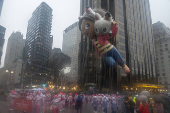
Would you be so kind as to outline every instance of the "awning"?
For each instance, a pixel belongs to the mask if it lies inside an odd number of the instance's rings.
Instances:
[[[141,83],[137,83],[133,85],[133,88],[152,88],[159,89],[164,88],[164,86],[155,84],[145,84]],[[121,87],[127,88],[129,86],[123,86]]]

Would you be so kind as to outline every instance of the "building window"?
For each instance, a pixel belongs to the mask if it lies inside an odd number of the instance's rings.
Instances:
[[[119,16],[119,21],[123,23],[124,23],[124,18],[123,18]]]
[[[118,5],[119,9],[123,11],[123,5],[119,4]]]
[[[121,56],[124,58],[126,58],[126,53],[122,52],[120,52]]]
[[[119,10],[118,9],[118,14],[122,16],[124,16],[123,13],[123,11]]]
[[[165,76],[165,73],[162,73],[162,76]]]
[[[166,48],[168,45],[169,44],[165,44]]]
[[[168,48],[166,48],[166,51],[168,51]]]
[[[124,25],[120,23],[119,22],[119,27],[124,30]]]
[[[162,60],[165,58],[161,57]]]
[[[119,41],[124,44],[125,44],[125,39],[120,37],[119,36]]]
[[[160,52],[162,52],[162,49],[160,49]]]
[[[123,36],[124,38],[125,36],[125,35],[124,31],[119,30],[119,35]]]
[[[125,45],[121,45],[120,43],[120,49],[126,51],[125,49]]]

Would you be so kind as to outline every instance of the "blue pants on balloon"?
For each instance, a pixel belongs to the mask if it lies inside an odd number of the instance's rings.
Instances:
[[[109,67],[116,67],[117,62],[120,66],[123,66],[125,64],[124,61],[118,51],[114,46],[113,48],[106,53],[102,55],[103,58]]]

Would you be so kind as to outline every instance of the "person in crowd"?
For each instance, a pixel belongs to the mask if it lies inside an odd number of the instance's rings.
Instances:
[[[141,113],[149,113],[149,106],[144,98],[142,101],[142,105],[141,103],[138,109],[138,112]]]
[[[80,95],[78,95],[78,98],[76,100],[76,105],[75,106],[77,110],[77,113],[81,112],[80,113],[82,112],[82,99]]]
[[[102,97],[99,93],[98,100],[99,98],[99,106],[101,106],[102,101]]]
[[[45,100],[47,103],[50,103],[51,99],[51,95],[49,91],[46,95]]]
[[[163,98],[163,102],[164,100],[163,105],[164,110],[168,112],[169,113],[169,107],[170,101],[169,103],[169,98],[167,97],[168,98]]]
[[[88,102],[88,95],[85,96],[86,106]]]
[[[29,93],[27,93],[27,97],[25,97],[29,100],[32,100],[32,95]]]
[[[69,106],[72,106],[72,100],[73,96],[72,98],[72,93],[70,93],[69,98]]]
[[[110,104],[111,102],[111,113],[116,113],[117,109],[117,103],[115,97],[112,97],[111,100]]]
[[[95,95],[92,103],[93,107],[95,113],[97,113],[98,101],[97,97]]]
[[[75,94],[72,98],[72,102],[74,106],[75,104],[75,96],[76,98]]]
[[[51,103],[52,105],[53,113],[59,113],[59,103],[60,101],[57,94],[56,96],[55,94],[54,98]]]
[[[125,112],[129,113],[130,112],[129,109],[128,100],[128,96],[125,96],[124,99],[124,103],[126,110]]]
[[[152,98],[149,98],[149,104],[148,102],[149,106],[149,113],[155,113],[154,102]]]
[[[138,98],[135,98],[136,102],[136,108],[138,109],[140,105],[140,102]]]
[[[124,96],[122,96],[120,100],[121,104],[122,105],[118,106],[118,112],[122,112],[126,113],[126,107],[124,101]],[[114,96],[113,95],[113,97],[114,97]]]
[[[66,96],[65,103],[65,107],[68,108],[69,100],[68,96],[67,98]]]
[[[155,102],[155,113],[163,113],[164,111],[163,104],[159,102]]]
[[[6,100],[7,100],[9,108],[9,112],[12,111],[13,111],[13,107],[14,103],[13,104],[14,98],[14,91],[11,91],[8,96]]]
[[[43,97],[41,96],[41,92],[39,91],[35,98],[35,109],[36,113],[41,113],[43,104]]]
[[[128,96],[128,101],[129,109],[129,113],[134,113],[135,103],[130,96],[129,94]]]
[[[105,95],[102,101],[103,112],[106,113],[107,113],[107,109],[108,101],[106,98],[106,97]]]

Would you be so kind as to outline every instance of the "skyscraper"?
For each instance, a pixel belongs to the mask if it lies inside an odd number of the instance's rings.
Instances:
[[[1,63],[1,57],[3,52],[1,51],[3,51],[3,47],[5,39],[4,39],[6,28],[4,28],[4,27],[0,25],[0,65]]]
[[[64,31],[63,37],[62,52],[67,55],[71,58],[71,67],[78,72],[78,57],[79,47],[80,37],[81,33],[79,29],[79,25],[78,22],[75,22],[75,23],[71,25],[67,28]]]
[[[7,47],[6,52],[5,61],[4,66],[7,71],[8,69],[8,77],[10,74],[9,81],[8,79],[10,87],[13,88],[15,87],[20,88],[20,83],[19,74],[21,74],[22,64],[22,57],[23,49],[25,45],[25,39],[23,39],[23,34],[22,36],[21,32],[17,31],[18,32],[13,32],[9,38],[8,39]]]
[[[164,85],[167,90],[168,88],[168,92],[170,92],[170,87],[169,83],[168,83],[170,79],[169,74],[170,70],[169,65],[170,67],[170,44],[169,46],[170,40],[170,29],[163,24],[163,23],[159,21],[160,22],[155,23],[152,25],[153,27],[154,40],[155,44],[156,61],[157,66],[156,67],[156,68],[158,76],[158,84],[163,85]]]
[[[153,25],[153,31],[154,39],[156,40],[160,38],[163,38],[170,37],[170,28],[166,27],[162,22],[158,21],[158,22],[153,24],[152,27]]]
[[[158,75],[158,84],[163,85],[164,85],[167,90],[168,88],[168,92],[170,92],[170,87],[169,83],[170,77],[169,75],[170,71],[170,50],[169,52],[170,48],[170,37],[163,37],[165,38],[161,38],[155,39],[156,58],[156,62],[157,66],[156,68]]]
[[[3,5],[4,0],[0,0],[0,15],[1,17],[1,13]]]
[[[155,67],[155,56],[154,43],[152,29],[152,23],[150,9],[149,0],[81,0],[81,16],[84,12],[84,10],[86,6],[90,6],[90,7],[94,8],[98,7],[109,11],[112,15],[119,26],[119,29],[117,34],[115,38],[110,40],[111,43],[115,45],[118,50],[123,58],[126,64],[130,67],[131,73],[127,75],[123,72],[123,70],[119,66],[115,69],[111,68],[107,68],[104,64],[106,64],[102,62],[101,70],[101,74],[99,75],[98,76],[96,81],[93,82],[98,83],[96,84],[101,83],[98,85],[105,88],[109,88],[111,90],[119,90],[123,87],[121,86],[129,86],[133,87],[134,84],[139,83],[157,83],[157,79]],[[87,54],[92,50],[91,43],[89,45],[90,39],[87,39],[82,36],[80,45],[82,45],[80,49],[80,53],[85,53]],[[94,73],[89,77],[91,77],[95,78],[96,72],[89,72],[90,70],[88,62],[90,62],[88,58],[84,64],[82,64],[83,60],[85,61],[82,56],[80,56],[81,60],[80,61],[80,65],[83,65],[86,70],[85,72],[88,73]],[[81,78],[87,78],[87,74],[82,73],[80,74]],[[81,84],[83,84],[83,81],[81,81]],[[86,48],[90,48],[91,49],[86,49]],[[102,82],[101,80],[102,77]]]
[[[5,60],[4,65],[6,67],[10,66],[15,59],[19,57],[17,56],[22,56],[22,52],[23,48],[25,45],[25,39],[23,39],[23,34],[22,36],[21,32],[17,31],[18,32],[13,32],[9,38],[8,39],[7,47],[6,52]]]
[[[45,82],[46,76],[50,70],[48,67],[48,62],[50,54],[52,48],[52,44],[53,38],[50,34],[51,34],[52,20],[52,8],[44,2],[42,2],[36,9],[32,14],[32,16],[28,22],[27,32],[26,36],[25,49],[25,69],[26,77],[29,77],[24,79],[28,81],[26,81],[26,84],[40,84],[44,82]]]

